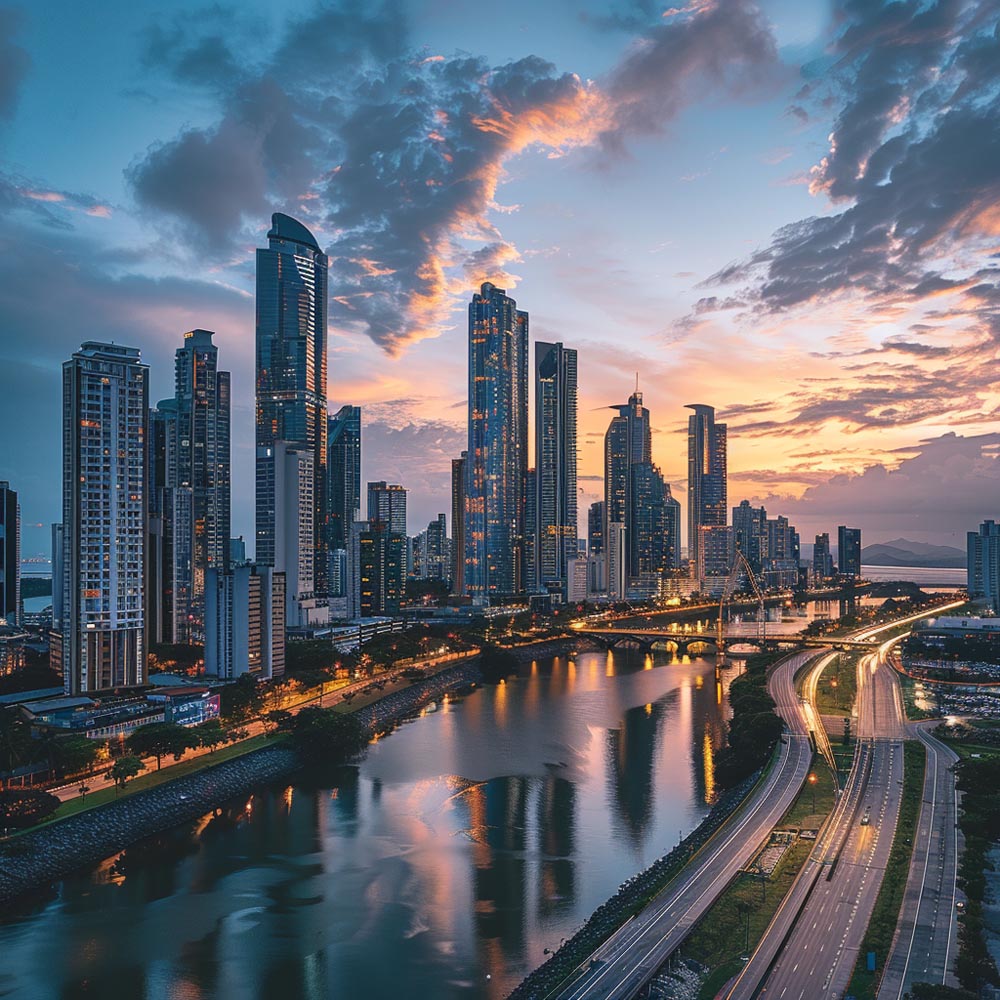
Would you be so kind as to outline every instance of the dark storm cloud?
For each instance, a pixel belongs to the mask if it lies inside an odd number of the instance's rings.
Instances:
[[[253,76],[240,76],[214,25],[201,39],[163,27],[151,32],[146,61],[164,67],[175,80],[223,90],[221,120],[213,127],[190,130],[149,150],[127,170],[139,207],[178,224],[219,258],[272,208],[288,211],[318,229],[331,255],[331,321],[339,327],[365,333],[389,352],[440,332],[458,291],[487,278],[506,283],[508,265],[520,257],[489,217],[505,160],[533,146],[556,156],[579,147],[619,148],[627,136],[657,130],[686,104],[715,89],[742,91],[768,78],[777,60],[767,24],[750,2],[700,3],[644,28],[604,82],[589,83],[533,55],[498,67],[484,58],[413,51],[400,4],[371,5],[350,0],[291,23],[272,54],[261,59]]]
[[[21,12],[12,8],[0,8],[0,119],[10,119],[15,111],[19,94],[20,85],[28,70],[31,61],[27,52],[14,41],[22,21]]]

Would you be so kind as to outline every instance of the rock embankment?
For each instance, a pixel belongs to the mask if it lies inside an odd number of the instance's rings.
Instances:
[[[300,767],[296,754],[285,746],[266,747],[201,770],[32,831],[0,846],[0,903],[54,881],[88,865],[95,864],[146,837],[161,833],[180,823],[193,821],[231,798],[251,793],[255,787],[274,781],[287,780]],[[449,669],[358,710],[358,719],[373,732],[385,732],[411,713],[448,693],[481,680],[478,665],[472,660]]]

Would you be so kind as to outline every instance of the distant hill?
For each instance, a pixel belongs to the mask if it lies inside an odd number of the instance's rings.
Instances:
[[[863,547],[861,555],[862,563],[869,565],[906,567],[962,568],[966,567],[966,553],[959,549],[951,546],[941,546],[901,539],[871,545]]]

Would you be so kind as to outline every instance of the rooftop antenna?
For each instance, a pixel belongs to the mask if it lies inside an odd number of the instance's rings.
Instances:
[[[639,389],[639,373],[637,370],[636,375],[636,393],[638,393]]]

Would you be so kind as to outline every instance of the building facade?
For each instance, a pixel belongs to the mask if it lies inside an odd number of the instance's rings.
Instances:
[[[991,519],[981,522],[978,531],[967,533],[967,587],[970,597],[984,598],[989,608],[995,613],[1000,607],[1000,524]]]
[[[351,524],[361,515],[361,407],[345,405],[336,414],[328,417],[327,462],[329,513],[329,548],[331,555],[331,566],[329,574],[329,587],[331,596],[342,596],[347,585],[339,569],[346,563],[344,556],[336,557],[336,566],[333,565],[333,552],[347,552]]]
[[[350,562],[353,580],[348,608],[350,618],[364,618],[398,614],[405,592],[407,539],[404,534],[391,531],[387,523],[375,521],[358,521],[352,527]]]
[[[528,440],[528,317],[505,292],[487,281],[473,298],[469,308],[469,347],[468,442],[466,472],[465,553],[464,592],[484,605],[497,598],[519,594],[524,590],[524,527]]]
[[[467,452],[463,451],[460,457],[452,460],[451,495],[452,532],[451,547],[451,579],[453,595],[463,595],[465,591],[465,582],[464,578],[466,554],[465,529],[467,515],[466,492],[466,476]]]
[[[369,521],[378,521],[387,524],[392,532],[405,535],[407,531],[407,491],[403,486],[380,481],[367,483],[367,513]]]
[[[535,556],[538,589],[558,588],[565,596],[567,585],[569,560],[577,557],[577,352],[558,343],[537,342],[535,346]]]
[[[20,509],[17,492],[11,489],[9,482],[0,480],[0,622],[11,626],[20,625],[22,610],[20,586],[21,571],[20,564]]]
[[[830,544],[829,533],[825,532],[815,535],[812,564],[813,578],[816,583],[829,579],[833,576],[834,566]]]
[[[78,695],[146,682],[145,588],[144,569],[147,535],[146,446],[148,415],[148,370],[137,349],[88,341],[63,365],[63,607],[59,614],[62,626],[58,653],[68,694]]]
[[[840,575],[854,579],[861,578],[861,552],[862,548],[861,529],[838,526],[838,568]]]
[[[314,508],[312,522],[316,593],[328,595],[329,505],[327,501],[327,303],[328,260],[307,228],[287,215],[274,213],[267,248],[256,250],[256,440],[258,459],[266,461],[267,450],[280,440],[308,450],[313,456]],[[262,565],[275,565],[275,505],[267,470],[258,468],[256,491],[256,560]]]
[[[724,527],[727,523],[727,425],[716,423],[714,407],[702,404],[688,404],[687,408],[694,411],[688,418],[688,556],[691,567],[700,567],[703,562],[699,547],[704,536],[701,529],[705,527]]]
[[[590,504],[588,515],[588,555],[598,555],[602,553],[604,548],[604,534],[606,517],[604,500]]]

